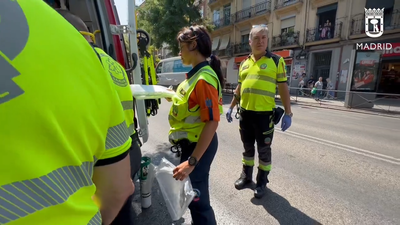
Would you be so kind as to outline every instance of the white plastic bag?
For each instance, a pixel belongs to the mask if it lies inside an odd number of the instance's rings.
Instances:
[[[166,87],[158,85],[148,85],[132,84],[130,85],[132,94],[135,99],[150,99],[167,98],[171,98],[175,95],[174,91],[169,89]]]
[[[169,213],[173,221],[179,220],[187,210],[189,205],[195,197],[195,193],[193,190],[190,179],[189,177],[182,181],[176,180],[173,177],[173,170],[176,166],[166,159],[162,158],[160,165],[156,169],[156,173],[155,175],[158,182]]]

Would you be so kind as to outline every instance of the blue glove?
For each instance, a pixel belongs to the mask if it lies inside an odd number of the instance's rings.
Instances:
[[[282,131],[286,131],[291,125],[291,123],[292,121],[290,116],[285,114],[282,119],[281,122],[281,127]]]
[[[231,114],[232,114],[232,110],[233,109],[229,108],[226,114],[226,118],[229,124],[230,123],[233,121]]]

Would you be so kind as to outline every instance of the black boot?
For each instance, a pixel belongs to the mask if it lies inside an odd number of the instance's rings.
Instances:
[[[254,197],[257,198],[261,198],[265,195],[266,191],[266,186],[268,182],[269,182],[267,176],[268,178],[269,171],[265,171],[258,168],[257,181],[256,188],[254,191]]]
[[[243,165],[243,169],[239,179],[235,181],[235,188],[239,190],[242,189],[248,184],[252,182],[253,166],[247,166]]]

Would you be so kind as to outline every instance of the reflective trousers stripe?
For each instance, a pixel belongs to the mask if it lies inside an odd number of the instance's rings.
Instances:
[[[100,212],[101,211],[98,211],[95,216],[91,219],[87,225],[102,225],[102,218]]]
[[[132,133],[129,132],[125,121],[123,121],[123,122],[113,127],[110,127],[108,130],[106,140],[106,147],[105,145],[106,150],[118,147],[124,144],[129,138]]]
[[[259,161],[259,168],[262,170],[267,171],[271,171],[271,162],[264,162],[260,160]]]
[[[84,162],[79,166],[66,166],[55,170],[46,175],[34,179],[19,181],[1,186],[0,187],[0,224],[6,224],[34,213],[48,207],[59,205],[67,201],[70,196],[77,192],[81,188],[93,185],[92,179],[93,169],[96,159],[94,156],[94,161],[90,162]]]
[[[259,168],[265,171],[270,171],[272,167],[271,166],[271,162],[264,162],[260,160],[259,161]],[[243,165],[248,166],[254,166],[254,157],[243,157],[242,160]]]
[[[254,166],[254,157],[243,157],[242,161],[243,165],[250,166]]]

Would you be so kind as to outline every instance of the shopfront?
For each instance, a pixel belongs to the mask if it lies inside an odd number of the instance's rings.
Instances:
[[[283,51],[279,51],[273,52],[273,53],[280,56],[284,58],[286,65],[286,72],[288,77],[288,81],[290,81],[291,72],[292,70],[293,54],[293,50],[281,50]],[[246,56],[242,56],[238,57],[235,58],[234,61],[237,67],[239,67],[241,62],[247,58],[248,56],[247,54]]]
[[[378,93],[400,94],[400,43],[392,43],[392,49],[388,51],[383,52],[382,57],[381,73],[378,82]]]

